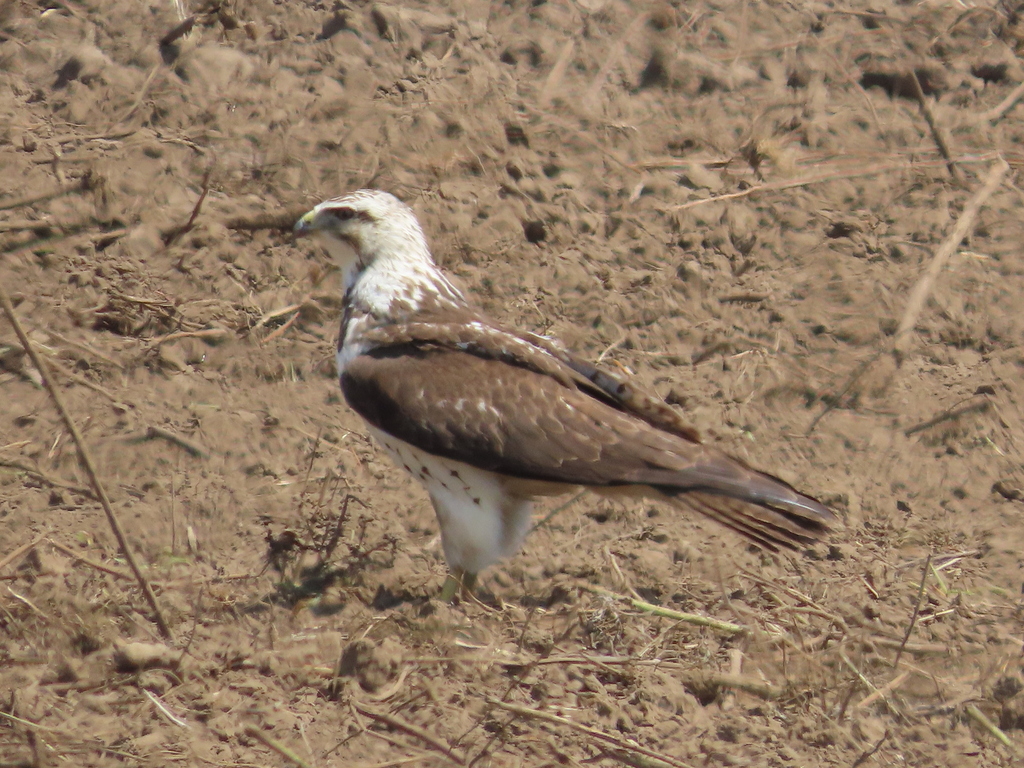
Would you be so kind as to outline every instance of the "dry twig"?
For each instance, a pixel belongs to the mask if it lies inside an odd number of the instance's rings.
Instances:
[[[189,723],[171,711],[169,707],[157,696],[147,689],[141,689],[157,709],[169,722],[179,727],[188,728]]]
[[[570,37],[565,43],[554,65],[548,75],[543,85],[537,102],[545,108],[549,107],[553,101],[553,97],[560,87],[566,71],[575,49],[575,39]]]
[[[73,549],[51,539],[47,538],[46,542],[55,548],[63,552],[78,561],[96,570],[124,579],[132,579],[131,575],[122,572],[89,559],[78,553]]]
[[[837,394],[829,398],[824,407],[812,421],[805,432],[805,436],[810,436],[823,418],[840,404],[844,398],[874,363],[878,360],[883,352],[877,351],[869,358],[861,362],[849,376],[846,382]]]
[[[0,560],[0,571],[23,554],[27,552],[39,544],[44,539],[43,535],[18,547],[12,552]]]
[[[915,656],[946,656],[952,654],[953,650],[949,645],[938,643],[920,643],[900,642],[902,641],[875,635],[870,641],[879,647],[895,650],[902,648],[905,652]]]
[[[936,279],[971,228],[982,206],[998,187],[1010,168],[1006,161],[1000,157],[991,167],[982,186],[966,204],[952,231],[935,252],[926,273],[921,277],[910,293],[905,311],[894,337],[893,347],[898,357],[908,351],[910,332],[915,325],[922,311]]]
[[[137,110],[144,100],[148,90],[157,74],[163,68],[159,65],[155,65],[150,71],[142,85],[139,89],[133,102],[118,119],[113,122],[107,130],[107,133],[113,133],[117,127],[126,121]]]
[[[307,212],[308,207],[290,209],[282,213],[265,214],[258,214],[251,216],[240,216],[229,219],[223,223],[227,228],[242,231],[255,231],[268,229],[291,232],[299,218]]]
[[[890,737],[890,733],[887,729],[878,741],[868,750],[862,753],[854,762],[851,766],[851,768],[857,768],[874,755]]]
[[[192,229],[210,189],[210,179],[213,167],[212,162],[204,173],[202,181],[201,192],[189,217],[184,225],[171,231],[171,232],[164,236],[163,241],[165,248],[169,248],[182,236]],[[184,256],[177,266],[180,269],[184,260]]]
[[[310,764],[297,755],[294,751],[275,740],[267,736],[258,728],[252,725],[248,725],[245,729],[245,734],[250,737],[258,741],[281,756],[290,761],[300,768],[312,768]]]
[[[113,403],[118,403],[119,399],[106,389],[100,385],[95,383],[71,370],[59,360],[51,359],[50,364],[58,370],[66,378],[103,396]]]
[[[1020,83],[1000,104],[983,113],[979,117],[979,121],[986,121],[995,122],[1002,118],[1024,95],[1024,83]]]
[[[302,307],[302,302],[293,304],[265,313],[260,319],[252,328],[252,330],[257,330],[271,321],[283,316],[299,312]]]
[[[72,183],[64,185],[47,193],[16,199],[12,201],[0,201],[0,211],[12,210],[17,208],[29,206],[48,201],[70,194],[87,190],[92,182],[90,176],[85,176]]]
[[[162,439],[180,447],[193,456],[206,459],[210,458],[210,452],[195,442],[175,433],[160,427],[150,425],[142,436],[130,439],[133,442],[138,442],[156,439]]]
[[[62,488],[77,493],[94,500],[99,500],[92,489],[76,485],[51,476],[35,468],[16,460],[0,459],[0,467],[6,467],[23,472],[31,476],[37,480],[51,487]]]
[[[949,235],[935,252],[927,270],[910,292],[905,310],[890,347],[897,360],[901,360],[910,347],[910,332],[914,328],[937,278],[972,226],[982,206],[995,191],[1009,170],[1009,164],[1000,156],[989,170],[982,187],[967,203]],[[809,436],[824,416],[836,407],[842,398],[886,350],[882,349],[856,367],[841,390],[812,421],[806,432]]]
[[[225,329],[215,328],[209,328],[193,331],[179,331],[170,333],[153,339],[147,344],[146,351],[150,351],[165,343],[181,339],[190,338],[197,338],[209,344],[216,345],[230,338],[231,333]]]
[[[265,344],[285,334],[295,323],[301,315],[301,311],[296,311],[287,321],[264,338],[261,343]]]
[[[661,762],[674,768],[693,768],[689,764],[637,744],[631,743],[620,737],[575,722],[567,718],[538,710],[505,702],[488,696],[485,700],[489,704],[521,716],[539,720],[583,733],[595,740],[610,745],[614,748],[629,753],[641,755],[647,758]]]
[[[96,226],[96,221],[90,220],[88,221],[64,226],[60,228],[54,228],[47,233],[14,243],[0,248],[0,255],[12,255],[26,250],[30,250],[47,244],[66,240]]]
[[[963,177],[954,160],[944,134],[941,130],[926,98],[916,71],[911,69],[908,80],[913,90],[915,98],[932,134],[933,139],[940,153],[945,160],[950,176],[959,184],[963,184]]]
[[[75,444],[82,464],[89,478],[93,489],[103,509],[120,548],[153,612],[155,621],[162,636],[172,640],[173,634],[163,615],[155,595],[131,549],[121,524],[111,505],[90,454],[80,433],[63,402],[62,397],[53,382],[44,363],[22,327],[6,290],[0,284],[0,304],[27,354],[43,377],[43,383]]]
[[[444,755],[457,765],[465,765],[465,760],[448,745],[438,738],[418,727],[389,714],[374,711],[357,702],[353,702],[354,708],[363,715],[419,739]]]
[[[990,406],[990,402],[986,400],[948,409],[937,415],[925,421],[904,430],[904,435],[908,437],[920,431],[926,430],[939,424],[957,419],[962,416],[974,413],[983,413],[989,410]]]

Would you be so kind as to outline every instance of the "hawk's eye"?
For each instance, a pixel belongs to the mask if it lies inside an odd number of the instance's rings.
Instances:
[[[356,216],[356,212],[352,208],[344,207],[332,209],[332,214],[340,221],[347,221],[352,219]]]

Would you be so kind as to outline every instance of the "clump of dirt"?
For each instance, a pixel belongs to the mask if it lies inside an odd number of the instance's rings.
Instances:
[[[992,194],[934,286],[899,361],[890,352],[911,291],[999,154],[1020,166],[1021,9],[1014,3],[869,5],[623,2],[389,3],[163,2],[13,0],[0,10],[0,282],[49,370],[36,371],[5,317],[0,328],[0,764],[475,764],[778,765],[1011,765],[1024,747],[1020,641],[1024,412],[1020,195],[1010,179]],[[437,602],[445,570],[432,509],[424,494],[380,453],[340,397],[333,361],[341,288],[326,256],[290,239],[291,223],[317,201],[364,185],[389,189],[416,207],[439,260],[488,311],[509,324],[558,337],[583,355],[630,371],[674,405],[708,440],[824,499],[845,522],[826,542],[798,554],[769,557],[709,523],[657,505],[578,498],[536,529],[519,555],[482,574],[481,601]],[[108,527],[42,379],[52,376],[78,425],[174,637],[163,639]]]

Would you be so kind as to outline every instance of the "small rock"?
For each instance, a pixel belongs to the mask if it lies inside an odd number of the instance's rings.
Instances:
[[[256,70],[256,63],[253,57],[241,51],[218,45],[204,45],[190,52],[180,66],[180,71],[189,82],[201,84],[204,90],[213,93],[220,93],[247,81]]]
[[[1005,481],[1000,480],[992,485],[992,492],[997,493],[1008,500],[1015,501],[1021,500],[1024,496],[1024,492],[1017,488],[1013,487]]]
[[[713,192],[719,192],[723,189],[724,183],[719,175],[709,170],[704,166],[698,163],[690,163],[683,172],[679,175],[679,183],[682,185],[692,189],[707,189]]]
[[[177,668],[180,653],[162,644],[135,642],[119,646],[114,650],[113,659],[116,670],[120,672],[133,672],[156,667]]]
[[[176,372],[183,372],[187,370],[188,364],[185,351],[178,342],[161,344],[158,350],[158,357],[163,367]]]
[[[59,89],[66,87],[70,82],[77,80],[86,83],[100,75],[111,63],[110,59],[95,46],[83,45],[74,51],[57,72],[54,88]]]
[[[992,694],[993,698],[998,702],[1003,703],[1014,697],[1024,689],[1024,685],[1018,677],[1009,675],[998,679],[993,687]]]
[[[366,638],[350,642],[342,653],[337,672],[339,677],[355,677],[363,690],[371,693],[377,691],[395,677],[401,662],[402,648],[394,641],[386,638],[379,646],[372,641]]]

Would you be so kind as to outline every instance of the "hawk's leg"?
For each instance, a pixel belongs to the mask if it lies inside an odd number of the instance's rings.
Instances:
[[[444,583],[439,597],[442,601],[449,602],[453,602],[457,593],[464,597],[468,597],[472,595],[478,575],[465,572],[463,569],[455,568],[447,577]]]

